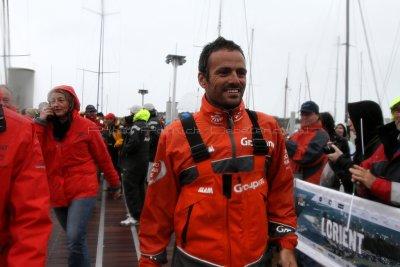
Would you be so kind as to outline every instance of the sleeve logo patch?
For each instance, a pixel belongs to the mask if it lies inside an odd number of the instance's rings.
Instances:
[[[149,186],[161,179],[165,176],[167,172],[165,164],[163,161],[157,161],[156,163],[155,161],[150,172],[150,174],[148,178],[148,184]]]

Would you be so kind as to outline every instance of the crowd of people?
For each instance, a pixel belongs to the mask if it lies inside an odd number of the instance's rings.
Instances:
[[[295,177],[305,181],[395,206],[400,206],[400,97],[395,98],[390,105],[393,121],[385,125],[380,105],[372,101],[362,101],[348,104],[348,126],[336,122],[328,112],[321,112],[314,101],[305,101],[300,107],[300,129],[287,137],[273,116],[246,109],[242,99],[246,84],[246,70],[245,57],[241,47],[231,41],[220,37],[204,47],[199,59],[198,82],[205,91],[199,112],[183,114],[166,128],[153,105],[133,106],[128,116],[119,118],[112,113],[103,115],[92,105],[87,105],[82,113],[79,100],[72,86],[64,85],[55,87],[48,92],[47,101],[40,103],[38,109],[27,109],[18,114],[13,102],[12,91],[0,84],[0,266],[44,266],[52,223],[50,212],[51,207],[58,222],[67,234],[68,266],[90,266],[87,242],[87,226],[95,205],[102,175],[107,180],[109,196],[116,199],[123,195],[127,212],[126,218],[121,218],[121,226],[139,225],[140,266],[160,266],[167,261],[166,250],[172,234],[176,235],[172,266],[263,266],[270,264],[272,247],[279,250],[279,261],[282,266],[297,266],[294,250],[297,244],[296,217],[293,194]]]
[[[14,104],[11,90],[5,85],[0,85],[0,174],[1,178],[0,235],[0,266],[44,266],[48,240],[51,232],[51,217],[49,212],[51,207],[57,220],[66,233],[69,254],[68,259],[68,266],[90,266],[90,259],[86,240],[88,223],[94,208],[98,194],[100,173],[103,173],[108,185],[108,191],[111,197],[118,199],[121,195],[121,185],[123,185],[129,218],[136,218],[131,224],[137,224],[144,201],[144,185],[148,171],[149,161],[154,154],[160,132],[163,126],[153,105],[149,104],[131,111],[130,115],[120,119],[111,113],[103,117],[92,104],[85,107],[84,112],[80,113],[80,102],[72,87],[65,85],[55,87],[48,93],[46,102],[41,102],[36,112],[17,114],[18,108]]]
[[[300,111],[300,129],[288,138],[286,144],[293,171],[296,177],[305,181],[349,193],[354,193],[361,197],[395,206],[400,206],[400,164],[399,160],[400,150],[400,97],[396,97],[390,104],[392,119],[390,123],[385,124],[381,108],[376,102],[366,100],[348,104],[348,132],[346,127],[340,123],[335,126],[332,116],[326,112],[320,113],[318,105],[312,101],[308,101],[302,104]]]

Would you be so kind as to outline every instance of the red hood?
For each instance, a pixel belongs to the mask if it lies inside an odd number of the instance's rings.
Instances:
[[[200,112],[209,119],[211,123],[218,125],[223,124],[227,121],[229,115],[233,117],[234,122],[238,121],[242,119],[245,112],[245,107],[243,101],[241,101],[240,105],[234,109],[230,110],[226,110],[219,108],[216,107],[210,104],[206,98],[205,94],[202,99],[202,103],[201,107]]]
[[[72,86],[64,85],[60,85],[55,87],[49,92],[49,94],[54,91],[57,90],[65,91],[66,92],[73,96],[74,100],[74,110],[80,111],[80,103],[78,98],[73,87]]]

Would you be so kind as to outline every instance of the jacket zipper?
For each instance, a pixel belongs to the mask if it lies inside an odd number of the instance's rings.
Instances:
[[[187,242],[187,233],[189,225],[189,223],[192,211],[194,204],[193,204],[189,206],[188,212],[186,220],[184,227],[182,231],[182,248],[184,248]]]
[[[236,145],[233,133],[234,123],[232,117],[230,113],[228,113],[228,132],[232,148],[232,158],[235,159],[236,157]]]
[[[234,126],[233,118],[232,117],[230,111],[228,114],[228,134],[230,139],[232,150],[232,157],[234,166],[236,167],[236,145],[233,132]],[[229,200],[230,199],[226,198],[226,230],[226,241],[228,246],[227,265],[230,266],[231,264],[231,247],[229,229]]]

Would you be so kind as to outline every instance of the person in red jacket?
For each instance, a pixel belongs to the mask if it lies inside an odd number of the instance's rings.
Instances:
[[[286,145],[290,159],[293,172],[301,179],[314,184],[320,184],[320,178],[323,170],[328,159],[323,149],[327,144],[329,140],[329,134],[323,129],[319,115],[319,107],[314,101],[306,101],[301,105],[300,114],[301,118],[300,119],[301,126],[300,130],[296,132],[286,141]]]
[[[98,113],[96,108],[92,105],[87,105],[85,109],[84,116],[84,117],[93,122],[98,126],[98,129],[103,130],[104,126],[103,122],[100,119],[98,115],[101,113]]]
[[[51,204],[54,208],[56,216],[61,225],[66,232],[69,252],[68,266],[90,266],[90,262],[86,240],[87,225],[94,207],[98,190],[97,165],[103,171],[112,191],[117,195],[120,184],[118,174],[114,168],[101,134],[96,124],[89,120],[78,115],[80,104],[72,86],[62,85],[54,88],[48,93],[48,101],[50,105],[41,112],[40,117],[35,120],[36,131],[40,141],[47,171],[51,195]]]
[[[246,111],[242,99],[246,83],[246,71],[245,60],[242,49],[233,42],[220,37],[213,42],[205,46],[200,56],[198,82],[205,90],[200,111],[181,120],[175,120],[161,133],[154,163],[149,180],[144,209],[141,216],[139,234],[141,255],[140,266],[159,266],[166,262],[166,248],[169,244],[171,233],[175,234],[176,246],[171,266],[265,266],[267,261],[266,253],[270,244],[275,243],[279,246],[282,266],[296,266],[294,251],[298,240],[295,234],[296,222],[293,199],[293,177],[285,147],[284,138],[274,117],[258,112]]]
[[[22,266],[37,267],[45,267],[48,240],[51,233],[51,221],[49,216],[50,200],[48,184],[43,159],[38,140],[31,122],[15,112],[0,105],[0,267],[18,267]]]
[[[387,161],[384,145],[382,143],[379,136],[379,129],[384,126],[383,122],[384,122],[382,111],[380,105],[374,101],[366,100],[348,104],[349,119],[348,122],[350,130],[356,134],[355,144],[356,150],[352,158],[348,155],[344,154],[335,144],[329,144],[336,152],[328,154],[330,165],[337,176],[343,181],[351,181],[352,175],[350,171],[355,166],[363,168],[366,171],[372,169],[375,163]],[[356,189],[357,195],[366,198],[376,200],[376,197],[370,194],[369,190],[361,183],[352,186],[352,191]]]
[[[352,176],[352,180],[360,182],[363,186],[367,188],[367,192],[378,200],[378,201],[396,206],[400,206],[400,97],[396,97],[392,102],[390,106],[394,121],[378,128],[378,135],[384,149],[384,154],[381,152],[379,157],[372,157],[367,159],[361,166],[357,165],[353,165],[350,169]]]
[[[17,107],[14,105],[13,96],[11,90],[4,84],[0,84],[0,104],[4,107],[8,108],[14,111],[17,111]]]

